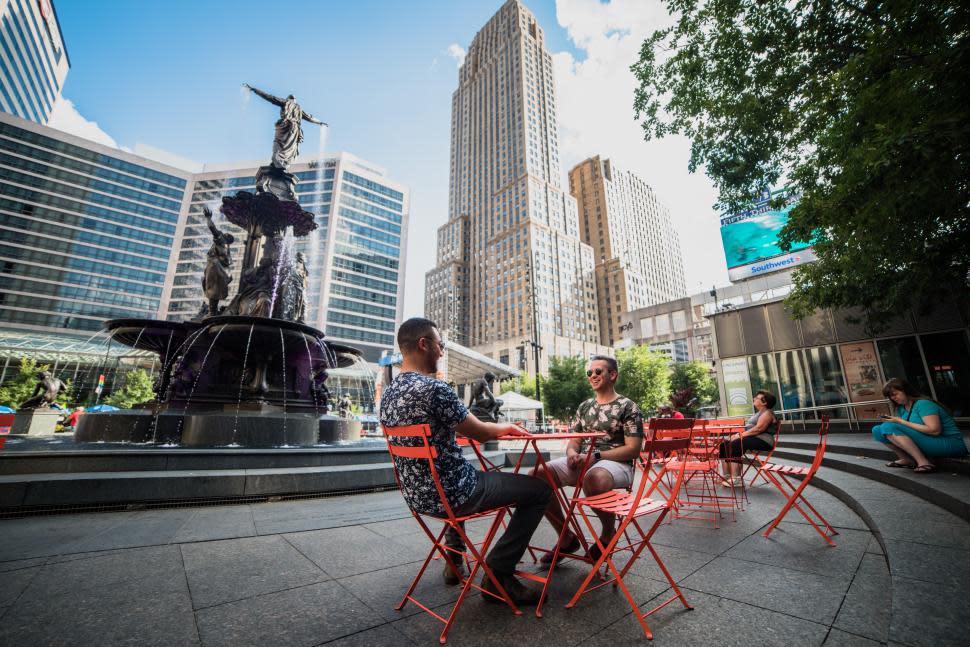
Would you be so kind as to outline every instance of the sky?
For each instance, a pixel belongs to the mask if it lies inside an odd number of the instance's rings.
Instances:
[[[389,177],[411,187],[411,215],[406,262],[404,317],[423,314],[424,274],[434,266],[437,228],[447,220],[450,112],[451,96],[457,86],[458,64],[478,29],[500,8],[502,0],[120,0],[54,0],[72,66],[50,125],[108,144],[135,151],[210,164],[268,160],[278,109],[242,90],[243,82],[280,96],[293,93],[304,109],[330,125],[325,138],[325,152],[346,151],[387,169]],[[546,46],[553,57],[557,89],[563,176],[576,163],[597,154],[646,180],[669,208],[683,248],[686,287],[691,294],[728,283],[717,218],[713,185],[703,173],[688,173],[689,141],[679,136],[645,143],[632,108],[635,79],[629,70],[646,35],[670,20],[659,0],[525,0],[546,33]],[[319,128],[306,124],[302,154],[313,154],[319,146]]]

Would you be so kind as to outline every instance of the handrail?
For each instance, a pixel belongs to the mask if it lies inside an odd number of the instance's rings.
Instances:
[[[851,429],[854,422],[856,430],[861,428],[859,419],[855,415],[855,411],[857,407],[874,405],[882,406],[891,404],[888,399],[881,399],[859,402],[848,402],[839,404],[825,405],[821,405],[810,407],[804,407],[792,409],[780,409],[775,412],[781,416],[785,416],[787,414],[812,412],[831,409],[846,409],[848,412],[848,421]],[[804,417],[800,420],[789,420],[788,423],[800,422],[803,431],[806,426]]]

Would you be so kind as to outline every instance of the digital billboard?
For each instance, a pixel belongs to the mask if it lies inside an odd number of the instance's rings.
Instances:
[[[749,208],[740,212],[722,214],[720,221],[720,229],[730,280],[734,281],[795,266],[816,259],[808,243],[797,243],[787,253],[778,246],[778,234],[787,223],[790,211],[797,203],[797,197],[790,195],[786,188],[773,191],[767,191]],[[770,200],[782,196],[790,196],[788,201],[780,210],[769,207]]]

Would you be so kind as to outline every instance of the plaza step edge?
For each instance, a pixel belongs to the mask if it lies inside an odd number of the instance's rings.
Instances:
[[[359,491],[397,487],[390,461],[379,463],[301,467],[201,470],[156,470],[0,475],[0,512],[8,512],[19,508],[48,507],[67,508],[79,506],[196,501],[207,499],[230,500],[234,498],[318,494]],[[506,459],[503,451],[484,452],[485,459],[502,462]],[[478,461],[469,455],[469,460],[478,468]]]

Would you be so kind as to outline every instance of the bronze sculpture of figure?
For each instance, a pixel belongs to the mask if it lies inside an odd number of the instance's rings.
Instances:
[[[60,392],[65,386],[63,382],[54,376],[48,370],[38,373],[38,382],[34,389],[32,396],[22,403],[18,410],[24,410],[44,408],[50,408],[57,398]]]
[[[209,229],[213,237],[213,242],[207,254],[207,260],[202,282],[205,296],[208,300],[208,312],[211,317],[219,314],[219,301],[227,299],[229,291],[229,285],[232,281],[231,270],[232,260],[230,246],[235,240],[231,233],[220,231],[212,221],[212,212],[205,206],[203,212]]]
[[[471,398],[471,402],[469,406],[469,411],[479,419],[485,422],[497,422],[503,401],[495,398],[491,388],[496,376],[489,371],[483,377],[474,381],[472,385]]]
[[[292,94],[284,99],[244,84],[245,87],[270,103],[280,107],[280,117],[275,126],[275,134],[273,148],[272,165],[281,170],[285,171],[298,154],[299,144],[303,141],[302,120],[319,125],[326,125],[302,109]]]

